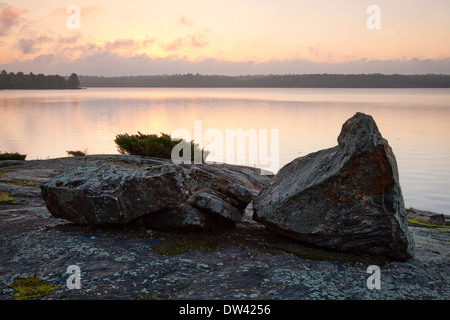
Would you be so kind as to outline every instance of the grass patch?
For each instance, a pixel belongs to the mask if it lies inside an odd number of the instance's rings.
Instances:
[[[0,161],[3,160],[25,160],[26,156],[18,153],[4,153],[0,152]]]
[[[6,192],[0,192],[0,204],[4,204],[8,205],[9,204],[16,204],[16,203],[14,199],[11,194],[10,194]]]
[[[213,241],[206,241],[190,239],[181,239],[177,241],[164,242],[151,248],[156,252],[162,255],[178,255],[189,251],[196,250],[201,251],[205,253],[217,251],[218,243]]]
[[[0,170],[0,183],[2,183],[6,184],[33,188],[37,190],[40,190],[40,186],[42,183],[42,181],[29,179],[22,179],[12,178],[8,177],[8,175],[2,172],[14,172],[10,169],[8,170],[6,169],[2,170]]]
[[[157,297],[152,297],[142,296],[138,296],[137,300],[146,300],[150,301],[161,300],[161,298]]]
[[[15,179],[8,179],[10,180],[6,180],[0,181],[1,183],[19,186],[33,188],[37,190],[40,190],[40,186],[42,182],[37,180],[16,179]]]
[[[450,229],[450,226],[442,225],[426,221],[417,219],[408,219],[408,223],[418,226],[432,228],[441,228]]]
[[[23,300],[43,297],[49,294],[61,286],[54,285],[45,281],[32,276],[33,277],[21,278],[14,281],[9,287],[15,290],[17,292],[12,296],[7,300]]]

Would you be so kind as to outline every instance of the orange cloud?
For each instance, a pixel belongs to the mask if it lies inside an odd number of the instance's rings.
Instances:
[[[27,9],[19,9],[13,6],[8,6],[0,11],[0,36],[4,36],[8,33],[10,29],[19,24],[21,21],[22,16],[29,12],[28,11]]]
[[[206,38],[205,34],[199,33],[191,35],[189,35],[184,37],[180,37],[174,40],[167,44],[163,44],[162,46],[164,50],[170,51],[174,51],[191,47],[192,48],[201,48],[207,46],[209,43]]]

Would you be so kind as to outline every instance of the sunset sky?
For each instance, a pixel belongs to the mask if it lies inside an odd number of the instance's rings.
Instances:
[[[0,2],[0,21],[0,69],[49,74],[56,73],[64,75],[74,72],[83,75],[122,75],[192,73],[210,74],[327,73],[439,73],[450,74],[450,1],[446,0],[304,0],[219,0],[131,0],[125,1],[87,0],[13,0]],[[372,15],[366,11],[371,4],[380,7],[380,29],[369,29],[366,22]],[[66,24],[72,13],[66,10],[71,4],[80,8],[80,28],[70,29]]]

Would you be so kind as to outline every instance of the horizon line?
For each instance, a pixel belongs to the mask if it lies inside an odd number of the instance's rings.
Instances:
[[[123,75],[110,75],[106,76],[102,75],[89,75],[77,74],[77,76],[86,77],[101,77],[105,78],[124,77],[150,77],[173,76],[184,76],[186,75],[212,77],[214,76],[227,77],[256,77],[279,76],[296,76],[311,75],[332,76],[336,75],[341,76],[356,76],[371,75],[394,76],[450,76],[450,74],[442,73],[423,73],[409,74],[395,73],[391,74],[385,73],[326,73],[281,73],[259,74],[241,74],[233,75],[217,74],[213,74],[195,73],[189,72],[187,73],[170,73],[172,74],[165,73],[157,74]]]

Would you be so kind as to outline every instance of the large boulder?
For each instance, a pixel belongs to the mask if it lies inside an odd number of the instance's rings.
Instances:
[[[348,252],[384,256],[398,260],[405,260],[413,256],[414,242],[408,230],[407,216],[403,199],[395,156],[387,141],[381,135],[375,122],[371,116],[358,113],[343,124],[338,140],[338,146],[316,152],[294,160],[280,169],[274,179],[265,185],[254,201],[253,208],[253,219],[265,225],[270,229],[292,238],[321,247]]]
[[[86,161],[83,165],[59,175],[41,185],[41,195],[46,203],[48,209],[53,216],[80,224],[102,225],[107,224],[124,224],[139,220],[148,228],[167,230],[215,230],[233,227],[235,223],[240,221],[248,204],[252,201],[252,197],[259,192],[262,185],[271,178],[258,175],[255,169],[228,165],[182,165],[174,164],[167,160],[143,159],[134,156],[126,157],[122,156],[93,161]]]
[[[185,171],[177,165],[166,164],[143,168],[138,168],[123,166],[106,161],[95,161],[61,174],[45,183],[41,187],[41,194],[50,213],[55,217],[68,220],[78,224],[126,224],[148,214],[170,207],[174,207],[184,202],[187,198],[188,190],[184,187]]]

